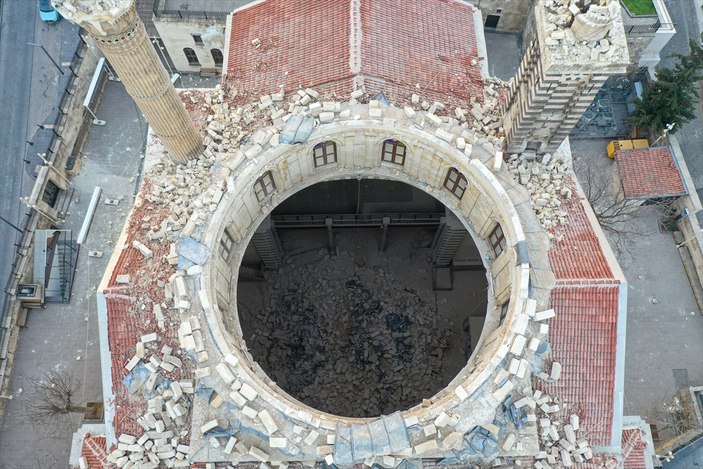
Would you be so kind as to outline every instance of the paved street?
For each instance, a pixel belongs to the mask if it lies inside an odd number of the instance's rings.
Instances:
[[[676,25],[677,33],[662,51],[660,66],[669,67],[673,66],[676,62],[671,56],[672,53],[679,53],[685,55],[689,54],[689,38],[700,42],[701,32],[698,19],[702,13],[694,0],[670,0],[665,2],[673,20]],[[676,134],[689,170],[694,181],[699,197],[703,195],[703,122],[701,118],[703,114],[703,105],[700,100],[695,110],[697,119],[682,126]]]
[[[0,0],[0,99],[3,108],[0,114],[0,184],[3,193],[0,199],[0,216],[22,229],[25,209],[19,201],[20,196],[28,194],[34,182],[33,175],[34,166],[40,162],[35,153],[47,151],[41,146],[47,143],[51,130],[40,130],[36,124],[52,124],[57,107],[70,73],[69,67],[62,67],[64,75],[60,73],[41,48],[29,46],[28,42],[43,45],[49,55],[61,66],[62,62],[70,62],[78,42],[77,28],[64,20],[55,26],[40,22],[36,9],[36,2],[32,0]],[[7,222],[0,221],[0,239],[5,241],[0,248],[0,308],[4,304],[6,283],[14,260],[14,244],[19,238],[19,233]],[[33,141],[34,146],[27,145],[26,141]]]

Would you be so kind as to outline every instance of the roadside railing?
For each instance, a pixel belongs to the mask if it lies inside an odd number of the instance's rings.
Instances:
[[[674,29],[674,24],[670,23],[662,23],[657,19],[651,23],[624,24],[624,29],[626,34],[635,35],[646,35],[655,34],[661,29],[666,30],[670,30]]]
[[[229,12],[217,11],[205,11],[181,9],[176,10],[161,8],[161,0],[156,0],[152,10],[154,17],[159,18],[172,19],[193,19],[216,20],[225,20]]]

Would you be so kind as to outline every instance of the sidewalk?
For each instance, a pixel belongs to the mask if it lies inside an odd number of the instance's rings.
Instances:
[[[65,419],[67,424],[50,435],[52,428],[39,428],[27,419],[22,400],[30,396],[29,380],[49,370],[67,371],[84,384],[79,404],[91,401],[102,401],[100,362],[95,290],[103,274],[126,216],[131,206],[142,162],[141,158],[147,125],[121,83],[108,82],[97,114],[108,123],[105,127],[93,126],[85,149],[80,172],[72,181],[75,193],[64,228],[72,230],[74,239],[80,231],[94,188],[99,185],[103,190],[86,242],[81,248],[70,304],[48,304],[46,309],[33,310],[29,313],[25,328],[21,331],[10,389],[13,399],[8,402],[4,421],[0,431],[0,469],[31,469],[67,467],[72,433],[81,425],[83,415],[73,413]],[[104,205],[104,198],[121,199],[118,206]],[[103,258],[89,257],[88,251],[103,251]]]

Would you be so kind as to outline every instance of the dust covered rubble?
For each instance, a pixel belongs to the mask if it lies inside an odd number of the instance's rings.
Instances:
[[[538,156],[530,152],[510,155],[508,161],[508,170],[516,180],[528,190],[533,208],[540,223],[552,239],[554,229],[567,224],[567,215],[562,206],[562,201],[571,199],[573,194],[568,182],[567,172],[570,168],[566,161],[549,153]]]
[[[363,89],[355,90],[348,101],[319,101],[320,94],[309,88],[286,94],[280,93],[262,96],[256,101],[241,105],[229,104],[236,95],[236,90],[224,91],[220,86],[203,92],[185,91],[182,96],[207,114],[204,141],[205,150],[201,156],[179,166],[165,157],[155,164],[147,176],[153,183],[147,200],[171,209],[169,215],[157,226],[151,227],[149,239],[174,238],[180,235],[191,236],[205,223],[234,179],[229,175],[240,170],[247,161],[255,158],[266,149],[280,145],[280,134],[291,117],[300,115],[314,118],[315,126],[351,120],[368,119],[392,123],[404,121],[431,134],[462,151],[469,158],[478,156],[487,159],[503,147],[503,128],[499,96],[504,83],[493,79],[486,81],[483,99],[470,98],[465,107],[450,107],[442,103],[425,101],[416,93],[401,107],[385,104],[366,95]]]
[[[182,370],[181,350],[173,348],[165,344],[159,349],[160,338],[159,333],[153,332],[142,336],[135,344],[135,354],[126,364],[129,380],[128,390],[134,396],[146,396],[147,411],[135,420],[143,432],[135,435],[122,433],[118,436],[117,447],[108,454],[108,461],[120,468],[138,467],[147,469],[162,467],[190,467],[189,459],[190,447],[187,443],[189,432],[189,415],[195,383],[193,379],[181,379],[175,378],[187,370]]]
[[[270,304],[261,311],[250,315],[242,325],[249,350],[270,377],[289,393],[314,408],[337,415],[352,417],[366,417],[392,413],[397,409],[409,408],[434,395],[448,384],[442,380],[441,372],[448,364],[442,359],[452,332],[438,325],[438,314],[431,297],[407,288],[392,274],[380,268],[360,267],[355,263],[352,255],[344,251],[333,257],[321,253],[321,260],[312,264],[296,265],[289,258],[281,272],[269,274],[270,289],[264,297]],[[357,385],[362,382],[375,384],[360,391]]]
[[[545,45],[552,55],[553,60],[571,63],[581,63],[608,62],[626,63],[629,61],[619,2],[612,0],[601,0],[597,2],[585,1],[586,7],[580,7],[581,0],[540,0],[539,4],[544,10],[543,16],[546,23],[544,27]]]

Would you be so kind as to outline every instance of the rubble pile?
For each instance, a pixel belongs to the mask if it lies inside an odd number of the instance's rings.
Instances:
[[[501,89],[505,84],[495,79],[485,83],[483,102],[472,97],[466,108],[456,107],[450,110],[444,103],[423,101],[418,94],[413,94],[402,110],[366,95],[363,89],[354,90],[347,102],[318,101],[319,93],[309,88],[286,95],[282,92],[259,97],[258,102],[236,105],[229,103],[219,84],[215,89],[201,92],[185,91],[183,97],[205,114],[204,142],[205,148],[203,154],[183,165],[176,165],[166,157],[154,165],[147,176],[152,183],[152,192],[146,197],[149,201],[171,208],[171,213],[161,223],[150,227],[149,239],[174,238],[180,235],[191,236],[198,227],[204,225],[209,213],[214,212],[227,187],[227,179],[244,161],[257,157],[265,147],[278,147],[287,122],[292,118],[302,116],[310,118],[312,127],[334,122],[359,119],[363,117],[380,118],[395,111],[400,115],[413,120],[414,125],[453,145],[471,158],[474,145],[479,145],[492,155],[503,146],[500,99]],[[236,90],[229,90],[229,99],[236,95]],[[356,107],[363,101],[368,101],[368,106]]]
[[[141,435],[120,434],[118,438],[117,448],[110,453],[108,458],[109,462],[120,468],[127,467],[153,468],[164,467],[191,467],[188,458],[191,449],[187,443],[189,432],[189,416],[195,385],[194,379],[176,379],[172,377],[180,373],[183,366],[182,360],[176,356],[182,354],[180,349],[173,350],[169,345],[163,345],[159,351],[155,345],[158,339],[157,332],[143,335],[135,345],[135,354],[124,367],[130,372],[125,379],[125,384],[131,393],[145,395],[147,402],[147,412],[135,420],[144,431]]]
[[[435,394],[447,385],[441,380],[442,358],[450,331],[437,328],[437,309],[416,292],[403,286],[394,275],[379,268],[358,267],[348,253],[343,252],[337,257],[327,256],[317,263],[299,266],[289,263],[283,270],[270,278],[269,308],[257,313],[242,313],[242,325],[250,351],[260,365],[278,385],[310,406],[333,414],[354,417],[373,417],[408,408]]]
[[[567,223],[566,213],[561,207],[562,201],[572,199],[572,190],[567,181],[566,172],[569,168],[566,162],[547,153],[538,157],[532,152],[525,152],[521,154],[511,154],[508,160],[508,169],[515,179],[529,191],[533,208],[542,226],[551,238],[553,229]]]
[[[607,61],[627,63],[627,48],[622,46],[626,43],[619,4],[617,1],[605,0],[598,2],[585,1],[586,7],[582,8],[580,0],[541,0],[541,4],[544,9],[545,26],[544,24],[545,44],[553,55],[554,59],[577,63],[602,62]]]

